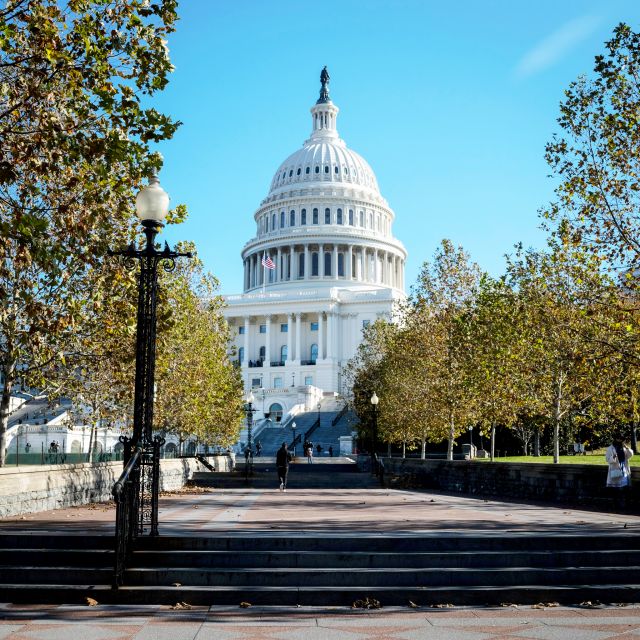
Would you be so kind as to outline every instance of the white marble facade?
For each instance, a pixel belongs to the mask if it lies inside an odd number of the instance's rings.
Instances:
[[[336,132],[337,109],[328,96],[328,83],[324,82],[319,100],[312,108],[312,132],[301,148],[286,159],[277,170],[269,192],[255,213],[256,235],[243,247],[244,289],[243,294],[226,296],[227,307],[225,314],[232,328],[234,342],[246,389],[260,388],[255,397],[267,399],[257,403],[258,411],[280,405],[285,416],[295,406],[310,405],[310,389],[315,396],[344,392],[340,370],[354,354],[361,339],[363,327],[380,317],[391,317],[396,303],[404,297],[404,271],[406,252],[401,242],[392,236],[392,226],[396,216],[380,193],[374,173],[363,158],[349,149]],[[266,269],[262,259],[270,259],[275,269]]]

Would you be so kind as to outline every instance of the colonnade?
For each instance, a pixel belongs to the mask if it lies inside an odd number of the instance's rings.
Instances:
[[[242,366],[258,367],[279,366],[290,363],[294,365],[310,365],[320,361],[337,359],[340,348],[339,342],[341,333],[345,330],[347,321],[352,320],[355,328],[356,314],[341,314],[331,311],[323,311],[315,313],[290,312],[285,314],[243,317],[243,339],[240,345],[243,349],[243,357]],[[286,321],[287,328],[286,337],[280,330],[280,326]],[[282,359],[282,346],[286,346],[286,357]],[[264,333],[258,330],[264,324]]]
[[[295,244],[266,251],[262,250],[255,252],[244,259],[244,291],[266,285],[299,280],[327,279],[366,282],[385,285],[404,290],[404,259],[395,252],[362,245],[327,243],[306,243],[302,245]],[[262,258],[269,256],[275,265],[275,269],[269,270],[262,266]]]

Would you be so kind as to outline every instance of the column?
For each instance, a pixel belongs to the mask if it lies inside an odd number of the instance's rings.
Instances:
[[[289,273],[289,280],[291,281],[298,278],[298,272],[296,260],[295,245],[291,245],[290,248]]]
[[[334,332],[335,314],[333,313],[327,313],[327,340],[326,359],[332,359],[334,351],[333,344],[334,336],[335,330]]]
[[[356,254],[356,281],[363,281],[362,272],[362,247],[358,247]]]
[[[283,271],[284,271],[282,263],[282,256],[281,247],[278,247],[277,252],[277,267],[275,281],[278,282],[284,280],[283,275]]]
[[[384,285],[385,284],[389,284],[389,279],[388,275],[389,273],[389,269],[388,252],[386,251],[385,250],[383,254],[384,258],[383,280]]]
[[[295,353],[295,359],[298,364],[301,359],[301,313],[295,313],[296,322]]]
[[[287,336],[287,362],[291,362],[293,359],[293,350],[292,346],[293,336],[292,338],[293,330],[293,313],[288,313],[287,316],[287,329],[288,333]]]
[[[347,259],[347,263],[345,266],[345,272],[347,280],[351,281],[353,277],[352,269],[353,255],[353,245],[348,245]]]
[[[379,268],[379,254],[378,249],[375,249],[373,253],[373,280],[375,284],[378,284],[380,279]]]
[[[323,346],[324,338],[324,333],[323,312],[319,312],[318,315],[318,359],[319,361],[324,359],[324,350]]]
[[[307,280],[310,278],[310,258],[309,245],[307,242],[304,246],[304,279]]]
[[[334,243],[333,248],[333,279],[338,279],[338,245]]]
[[[270,366],[271,358],[271,316],[267,314],[266,319],[266,327],[265,358],[266,366]]]
[[[248,363],[249,359],[254,359],[250,356],[249,345],[249,341],[250,317],[245,315],[244,320],[244,361],[243,366],[248,367]]]

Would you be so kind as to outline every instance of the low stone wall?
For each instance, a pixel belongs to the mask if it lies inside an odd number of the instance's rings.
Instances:
[[[597,507],[611,505],[614,498],[623,497],[627,507],[640,507],[640,470],[632,467],[632,486],[622,492],[606,488],[607,467],[588,464],[563,464],[511,463],[480,461],[457,461],[384,458],[386,482],[392,485],[423,488],[488,497],[545,501]]]
[[[103,463],[90,464],[8,467],[0,468],[0,517],[7,517],[109,500],[112,496],[111,489],[122,472],[123,462],[107,462]],[[206,471],[205,467],[194,458],[161,459],[161,475],[160,484],[161,490],[168,491],[180,489],[192,478],[194,472]],[[212,456],[207,459],[218,471],[229,471],[231,463],[228,456]]]

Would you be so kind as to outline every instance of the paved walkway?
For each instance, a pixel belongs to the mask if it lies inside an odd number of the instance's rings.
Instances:
[[[448,533],[464,535],[470,533],[512,532],[556,534],[600,531],[623,528],[640,533],[640,515],[595,512],[544,505],[523,504],[414,491],[345,489],[290,489],[286,494],[274,489],[236,489],[210,490],[197,493],[172,494],[160,497],[160,535],[206,535],[207,531],[263,535],[286,532],[294,535],[312,532],[333,535],[359,535],[363,532],[384,534],[389,532],[416,535]],[[98,504],[52,511],[0,520],[0,531],[21,529],[28,533],[56,532],[65,534],[112,533],[115,510],[113,504]]]
[[[54,607],[0,605],[0,640],[130,640],[470,640],[606,640],[613,639],[640,640],[640,607],[602,608],[551,608],[537,609],[532,607],[427,609],[414,610],[393,608],[370,611],[353,610],[341,608],[327,609],[251,608],[195,607],[190,610],[172,610],[168,607],[152,606],[142,607],[112,606],[78,607],[60,606]]]
[[[640,640],[640,606],[593,608],[532,607],[423,609],[385,608],[373,611],[334,609],[195,607],[187,611],[160,606],[132,607],[103,605],[80,607],[0,604],[0,639],[21,640],[193,640],[257,639],[268,640],[411,640],[415,639],[454,640],[606,640],[616,638]],[[245,535],[325,533],[345,536],[391,532],[418,535],[518,532],[524,535],[559,535],[624,529],[628,533],[640,533],[640,516],[594,512],[557,507],[484,500],[426,492],[387,490],[297,490],[291,487],[287,493],[271,490],[234,489],[166,495],[160,501],[160,535],[204,535],[208,532]],[[61,535],[113,532],[114,505],[102,504],[40,513],[0,521],[0,531],[22,531],[26,534],[48,532]]]

